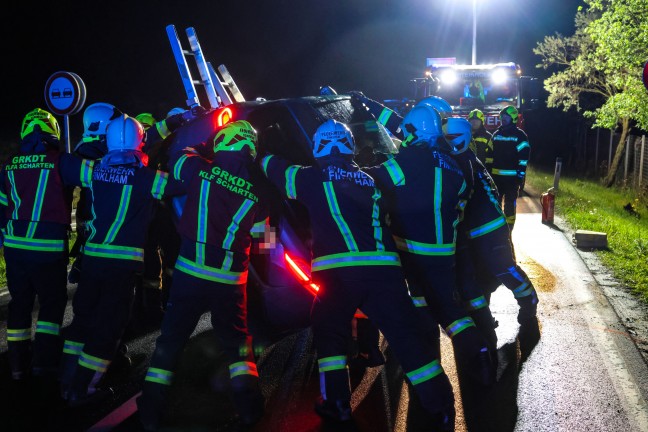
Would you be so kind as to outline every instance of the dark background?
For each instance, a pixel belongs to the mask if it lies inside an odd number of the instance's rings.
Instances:
[[[186,99],[165,31],[166,24],[175,24],[184,47],[189,48],[183,29],[190,26],[195,27],[206,58],[215,66],[225,63],[246,99],[294,97],[317,93],[320,85],[329,84],[339,91],[359,90],[376,99],[409,97],[413,93],[409,79],[422,76],[426,57],[456,57],[459,63],[470,63],[472,50],[472,0],[304,0],[160,1],[143,0],[128,2],[114,1],[22,2],[3,7],[2,20],[3,80],[0,140],[17,141],[23,115],[37,106],[47,109],[43,94],[46,79],[58,70],[76,72],[87,86],[87,104],[108,101],[133,116],[146,110],[161,118],[173,106],[183,106]],[[545,35],[573,33],[573,19],[581,0],[478,0],[477,62],[515,61],[522,66],[524,74],[545,77],[547,73],[535,67],[540,60],[531,51]],[[544,110],[528,118],[528,126],[536,141],[552,141],[557,127],[546,123],[561,122],[563,114],[556,110]],[[73,138],[82,132],[82,118],[80,113],[70,118]]]

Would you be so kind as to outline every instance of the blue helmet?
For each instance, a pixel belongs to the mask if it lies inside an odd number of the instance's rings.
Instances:
[[[469,121],[464,118],[454,117],[448,118],[443,127],[445,137],[446,141],[453,147],[452,154],[460,154],[466,151],[469,147],[472,139],[471,126]]]
[[[325,157],[336,153],[348,155],[354,155],[355,145],[352,133],[346,125],[335,120],[330,119],[319,126],[313,137],[313,154],[315,158]]]
[[[415,106],[426,105],[437,110],[443,119],[453,114],[453,110],[451,106],[448,102],[441,98],[436,96],[430,96],[420,100]]]
[[[403,132],[404,136],[403,146],[412,145],[423,145],[434,146],[438,138],[443,136],[441,116],[437,110],[427,105],[418,105],[408,112],[402,122],[400,127]]]

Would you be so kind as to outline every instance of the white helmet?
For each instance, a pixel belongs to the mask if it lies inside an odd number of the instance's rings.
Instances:
[[[142,150],[144,135],[144,130],[141,124],[135,119],[124,114],[111,121],[106,129],[107,144],[109,152],[116,151],[123,151]]]
[[[454,117],[449,117],[443,127],[443,128],[446,141],[453,147],[452,154],[461,154],[469,148],[472,138],[470,122],[464,118]]]
[[[95,136],[104,136],[109,122],[123,113],[111,104],[99,102],[89,105],[85,110],[83,116],[84,133],[83,134],[84,137]]]
[[[329,119],[318,127],[313,137],[313,154],[315,158],[325,157],[336,153],[350,155],[354,154],[355,145],[352,133],[346,125],[335,120]]]
[[[410,110],[403,120],[400,127],[403,132],[405,139],[401,144],[405,146],[410,145],[423,145],[434,146],[438,138],[443,136],[441,116],[437,110],[427,105],[419,105]]]

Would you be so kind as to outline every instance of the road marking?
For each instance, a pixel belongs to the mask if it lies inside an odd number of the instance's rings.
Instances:
[[[88,432],[97,432],[110,431],[123,422],[137,411],[136,399],[141,395],[141,391],[140,391],[107,415],[93,426],[88,429]]]

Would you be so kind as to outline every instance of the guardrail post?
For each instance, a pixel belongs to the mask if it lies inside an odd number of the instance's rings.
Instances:
[[[558,191],[559,187],[559,182],[561,173],[562,163],[562,157],[557,157],[556,160],[554,176],[553,190]]]

